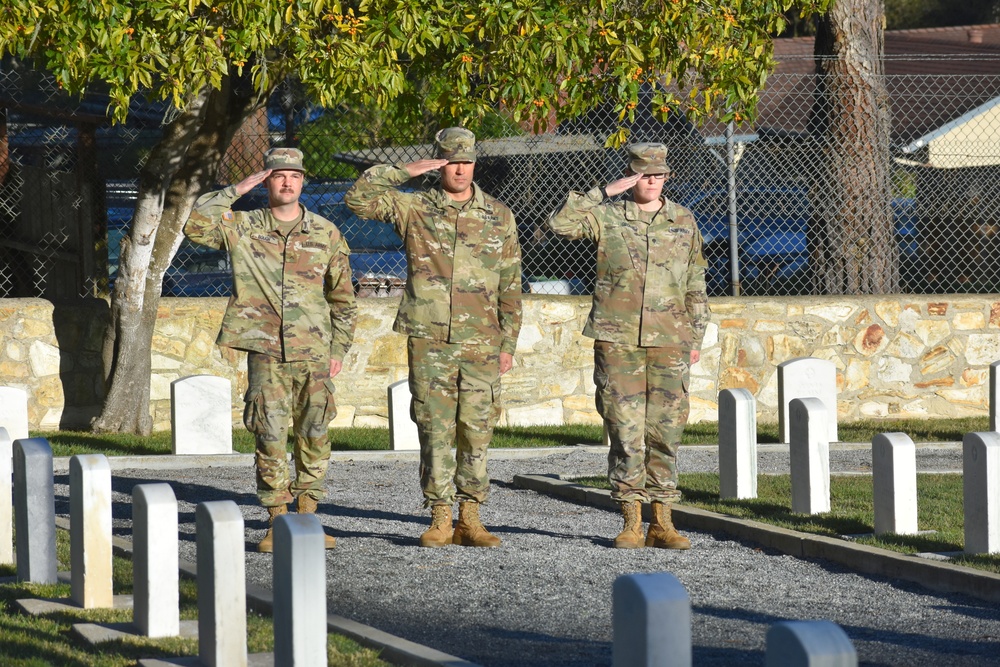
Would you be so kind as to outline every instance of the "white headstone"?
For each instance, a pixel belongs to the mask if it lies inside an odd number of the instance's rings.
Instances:
[[[176,497],[170,485],[165,483],[135,485],[133,492],[133,592],[134,624],[142,635],[150,637],[165,637],[176,636],[180,633],[179,612],[179,593],[178,518]]]
[[[12,440],[25,439],[29,438],[28,423],[28,393],[23,389],[14,387],[0,386],[0,427],[6,428],[9,436]]]
[[[789,405],[792,399],[810,397],[819,399],[827,409],[827,442],[838,442],[836,368],[834,362],[808,357],[785,361],[777,366],[778,388],[778,411],[779,433],[784,443],[790,443]]]
[[[197,375],[178,379],[171,383],[171,421],[174,454],[232,454],[232,412],[231,383],[229,379],[210,375]]]
[[[830,621],[822,620],[812,621],[789,621],[777,623],[771,626],[766,635],[766,667],[857,667],[858,663],[856,651],[850,639],[840,626]]]
[[[71,599],[85,609],[113,608],[112,565],[112,543],[111,472],[109,462],[103,454],[73,455],[70,460],[70,522]]]
[[[318,517],[313,514],[286,514],[275,519],[274,526],[273,582],[274,600],[273,608],[274,654],[275,665],[322,667],[327,666],[327,632],[325,535]]]
[[[795,398],[790,403],[791,438],[789,446],[792,495],[792,512],[807,514],[816,514],[830,511],[829,443],[827,439],[827,409],[818,398]]]
[[[0,564],[14,564],[13,531],[12,477],[13,473],[13,443],[6,428],[0,426]]]
[[[52,450],[45,438],[16,439],[13,444],[13,466],[14,470],[13,501],[15,513],[16,553],[16,571],[18,580],[44,584],[55,584],[57,579],[56,541]]]
[[[388,390],[389,425],[391,450],[420,450],[417,425],[411,417],[411,395],[407,379],[389,385]]]
[[[745,389],[729,389],[719,392],[719,454],[720,498],[757,498],[757,457],[756,412],[755,398],[751,392]]]
[[[612,667],[690,667],[692,663],[691,602],[685,588],[674,575],[666,572],[648,574],[628,574],[619,576],[613,583],[613,630]]]
[[[1000,411],[1000,372],[997,371],[1000,369],[1000,361],[996,361],[990,364],[989,379],[989,430],[994,431],[1000,430],[998,423],[998,411]]]
[[[875,436],[872,442],[874,521],[874,533],[916,534],[918,529],[915,443],[904,433],[883,433]]]
[[[992,432],[968,433],[963,438],[963,480],[965,553],[1000,553],[1000,433]]]
[[[201,502],[196,508],[196,528],[198,603],[199,658],[207,667],[247,667],[248,661],[247,645],[244,522],[238,506],[231,500]]]

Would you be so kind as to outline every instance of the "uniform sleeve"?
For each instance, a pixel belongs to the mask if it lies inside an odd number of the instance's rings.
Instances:
[[[508,211],[506,215],[507,220],[505,237],[499,269],[500,274],[498,319],[501,333],[501,351],[514,355],[522,321],[522,311],[521,252],[513,214]]]
[[[604,200],[603,194],[600,188],[594,188],[585,193],[570,191],[567,200],[561,209],[549,217],[547,224],[550,230],[557,235],[572,239],[579,239],[586,238],[598,243],[600,236],[600,225],[596,213]]]
[[[233,203],[239,198],[234,185],[224,189],[208,193],[198,199],[183,229],[185,236],[195,243],[217,249],[222,249],[225,244],[226,229],[235,229],[235,216],[231,209]]]
[[[324,284],[324,296],[329,305],[332,334],[330,354],[332,359],[343,360],[353,341],[357,316],[357,309],[351,277],[348,246],[342,236],[328,266]]]
[[[346,193],[344,200],[348,207],[358,216],[367,219],[383,221],[392,224],[400,238],[405,238],[407,224],[410,208],[414,198],[412,194],[399,192],[397,187],[407,182],[411,178],[408,172],[400,166],[378,165],[365,171]]]
[[[692,324],[692,341],[694,350],[700,350],[710,316],[705,274],[706,275],[707,263],[702,252],[703,240],[701,235],[693,221],[694,233],[688,259],[687,288],[685,299],[685,308]]]

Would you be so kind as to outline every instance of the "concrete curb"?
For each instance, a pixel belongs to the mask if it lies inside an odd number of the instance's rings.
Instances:
[[[480,667],[478,664],[390,634],[341,616],[330,614],[327,618],[327,631],[348,637],[363,646],[379,651],[380,658],[393,664],[417,667]],[[246,590],[247,606],[251,610],[270,615],[273,608],[273,594],[271,590],[248,582]],[[131,560],[133,556],[132,542],[120,537],[112,537],[112,550],[118,555]],[[190,579],[197,579],[197,564],[181,559],[179,565],[180,574]],[[56,527],[69,531],[71,522],[66,517],[56,517]]]
[[[824,559],[862,573],[915,583],[935,591],[945,593],[960,593],[992,603],[1000,602],[1000,575],[851,542],[840,539],[804,533],[681,505],[673,505],[672,514],[678,527],[705,532],[722,533],[734,539],[751,542],[800,558]],[[591,488],[552,476],[536,475],[516,475],[513,482],[518,487],[617,512],[618,504],[612,500],[608,490]],[[643,510],[648,521],[649,505],[644,505]]]

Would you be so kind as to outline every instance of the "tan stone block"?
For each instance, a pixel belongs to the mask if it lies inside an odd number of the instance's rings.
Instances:
[[[968,364],[973,366],[980,365],[988,365],[1000,359],[1000,334],[969,334],[965,354],[966,360]]]
[[[818,338],[823,334],[827,327],[826,325],[815,322],[803,321],[793,321],[786,324],[786,328],[792,333],[806,340],[814,340]],[[835,324],[833,328],[838,327]]]
[[[741,329],[746,328],[747,320],[743,318],[737,319],[726,319],[721,321],[719,325],[721,329],[733,329],[731,328]]]
[[[868,386],[871,369],[871,362],[866,360],[851,359],[848,363],[844,375],[845,389],[849,391],[858,390]]]
[[[718,405],[714,402],[697,397],[692,397],[690,401],[689,418],[689,423],[698,423],[706,421],[718,421]]]
[[[5,347],[5,351],[8,358],[12,361],[23,361],[25,358],[25,347],[16,341],[8,341]]]
[[[986,318],[982,312],[958,312],[952,319],[952,326],[957,330],[976,330],[986,328]]]
[[[897,358],[885,355],[882,355],[877,362],[878,366],[878,381],[885,383],[910,383],[913,367]]]
[[[185,354],[187,345],[185,340],[173,339],[167,338],[157,335],[155,335],[152,341],[151,348],[152,351],[163,355],[175,357],[179,359],[183,359]]]
[[[872,324],[858,333],[854,339],[854,346],[857,351],[863,355],[870,356],[884,349],[888,344],[888,340],[882,327],[877,324]]]
[[[576,411],[568,410],[564,411],[566,424],[593,425],[602,425],[603,421],[597,410],[593,408],[587,411]]]
[[[0,322],[8,321],[16,317],[19,313],[18,308],[10,307],[0,306]]]
[[[805,314],[815,316],[830,322],[839,322],[844,320],[850,316],[854,310],[854,306],[843,304],[834,304],[830,305],[823,304],[812,306],[805,306],[804,311]]]
[[[13,328],[16,337],[23,339],[32,338],[51,338],[54,334],[52,325],[50,319],[42,320],[30,319],[26,318],[19,321]]]
[[[740,340],[738,336],[731,334],[724,334],[721,345],[721,360],[720,362],[722,366],[735,366],[738,361],[738,353]]]
[[[375,341],[372,346],[372,351],[368,359],[368,364],[376,364],[380,366],[408,366],[406,343],[406,337],[398,334],[393,336],[384,336]]]
[[[989,326],[992,328],[1000,327],[1000,302],[993,302],[990,307]]]
[[[759,320],[753,325],[753,330],[758,332],[773,333],[777,333],[785,331],[786,327],[786,323],[784,321],[774,320]]]
[[[747,307],[747,302],[743,299],[711,299],[710,304],[711,311],[715,315],[736,315],[744,313]]]
[[[8,382],[8,378],[24,378],[29,376],[29,368],[27,364],[22,361],[9,361],[5,360],[0,362],[0,378],[2,378],[4,383]]]
[[[900,406],[899,416],[902,418],[909,417],[921,417],[925,416],[929,413],[928,408],[924,400],[921,399],[908,402]]]
[[[367,428],[379,428],[381,429],[388,428],[389,424],[388,418],[380,415],[356,415],[353,422],[353,426]]]
[[[31,393],[31,400],[41,407],[46,408],[50,407],[63,406],[65,400],[62,381],[58,376],[49,376],[36,381],[33,389]]]
[[[594,399],[593,396],[588,396],[584,394],[574,394],[563,398],[562,404],[565,409],[573,411],[582,412],[595,409]]]
[[[534,351],[535,344],[544,340],[540,327],[536,324],[524,324],[521,328],[517,341],[515,355],[522,355]]]
[[[354,425],[354,420],[357,410],[356,406],[338,404],[336,416],[330,424],[330,428],[346,428]]]
[[[862,416],[870,418],[883,417],[887,416],[889,413],[888,405],[886,403],[874,401],[870,401],[861,404],[859,411]]]
[[[703,393],[715,393],[717,390],[717,383],[714,378],[702,377],[691,377],[689,387],[690,394]]]
[[[854,323],[856,326],[860,326],[865,323],[869,320],[869,312],[867,308],[861,310],[855,318]]]
[[[939,320],[919,320],[915,326],[915,331],[918,337],[927,345],[932,346],[946,339],[951,333],[950,325],[947,321]]]
[[[961,385],[968,387],[981,385],[987,382],[989,375],[988,369],[967,369],[963,371],[960,379]]]
[[[921,356],[926,348],[926,346],[920,339],[913,335],[908,333],[898,333],[889,344],[884,353],[889,356],[905,359],[913,359]]]
[[[954,385],[954,379],[950,377],[944,377],[940,378],[914,383],[914,387],[924,389],[922,388],[939,387],[950,387]]]
[[[825,348],[814,350],[810,356],[819,359],[823,359],[832,362],[838,371],[844,371],[846,368],[846,364],[843,358],[841,357],[840,352],[837,348]]]
[[[927,304],[927,313],[931,316],[941,316],[946,315],[949,305],[947,302],[933,302]]]
[[[824,333],[819,341],[819,345],[824,346],[839,346],[845,344],[845,339],[842,333],[841,327],[838,325],[834,325]]]
[[[786,316],[790,319],[798,318],[804,315],[804,308],[802,305],[795,303],[788,303],[786,310]]]
[[[760,386],[756,378],[746,370],[738,368],[727,368],[722,371],[719,381],[719,390],[738,388],[748,389],[752,393],[756,394],[759,390]]]
[[[539,318],[542,323],[557,324],[572,322],[577,320],[579,309],[578,305],[569,300],[565,301],[561,300],[553,300],[547,299],[540,302]],[[591,299],[587,298],[587,304],[589,305]]]
[[[988,407],[985,387],[980,386],[963,389],[951,389],[941,390],[936,393],[950,403],[959,405],[970,406],[986,409]]]
[[[709,322],[707,325],[701,348],[703,351],[718,344],[719,340],[719,326],[713,322]]]
[[[925,354],[922,358],[921,374],[926,376],[941,373],[951,366],[955,360],[955,356],[944,346],[937,346]]]
[[[896,301],[881,301],[875,305],[875,311],[877,316],[881,318],[886,325],[893,328],[898,326],[900,311],[901,313],[901,305]]]
[[[705,376],[713,378],[718,377],[719,364],[721,356],[721,348],[717,347],[702,353],[699,362],[691,367],[691,376]]]
[[[216,348],[214,341],[214,337],[203,331],[197,331],[188,345],[185,357],[185,361],[191,364],[197,364],[202,363],[211,358]]]
[[[771,317],[784,317],[786,313],[786,307],[784,303],[777,301],[761,301],[754,304],[754,310],[759,314]]]
[[[769,359],[776,364],[805,355],[807,349],[803,341],[799,338],[795,336],[783,335],[776,335],[768,338],[766,345]]]

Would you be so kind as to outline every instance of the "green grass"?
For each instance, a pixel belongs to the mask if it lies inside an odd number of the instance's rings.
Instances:
[[[73,641],[69,635],[72,624],[81,622],[120,623],[132,621],[132,610],[78,610],[51,613],[36,617],[17,613],[13,607],[15,600],[27,598],[68,598],[71,592],[68,584],[43,585],[26,583],[0,585],[0,663],[6,667],[123,667],[136,664],[140,658],[162,658],[198,655],[198,640],[177,638],[153,639],[138,637],[104,643],[95,648]],[[334,667],[381,667],[388,664],[379,659],[376,651],[364,648],[343,636],[328,634],[327,641],[329,666]],[[250,612],[247,616],[248,649],[250,653],[273,651],[273,629],[271,617]],[[181,579],[179,586],[181,620],[197,619],[197,586],[194,580]],[[129,560],[116,556],[113,560],[113,588],[116,594],[132,593],[132,566]],[[65,531],[57,531],[57,555],[61,571],[69,568],[69,539]],[[12,566],[0,566],[0,576],[16,574]]]
[[[839,424],[839,438],[845,442],[868,442],[880,432],[905,432],[916,442],[961,441],[965,433],[988,431],[988,418],[984,416],[953,419],[866,420]],[[124,434],[97,434],[86,432],[62,431],[58,432],[33,432],[31,436],[47,438],[56,456],[101,452],[109,456],[170,454],[171,450],[171,433],[167,431],[154,433],[147,437]],[[604,430],[598,425],[566,425],[562,426],[496,427],[491,448],[524,448],[566,446],[602,443]],[[333,451],[389,450],[389,429],[355,427],[329,430]],[[682,444],[718,444],[718,425],[715,421],[687,425],[682,437]],[[233,447],[236,452],[251,453],[255,450],[253,436],[242,428],[233,431]],[[758,424],[758,443],[779,443],[777,423]]]
[[[758,475],[758,498],[736,500],[719,498],[719,475],[712,473],[681,473],[678,485],[684,496],[683,504],[731,516],[758,521],[796,531],[833,537],[851,535],[856,542],[908,554],[924,552],[960,552],[964,546],[963,480],[959,474],[917,474],[918,530],[932,530],[936,533],[921,535],[874,535],[874,517],[872,480],[870,476],[831,476],[831,512],[817,515],[796,514],[791,511],[791,484],[789,475]],[[951,562],[1000,573],[1000,555],[969,555],[961,554]],[[606,476],[577,479],[578,483],[596,488],[610,489]]]

